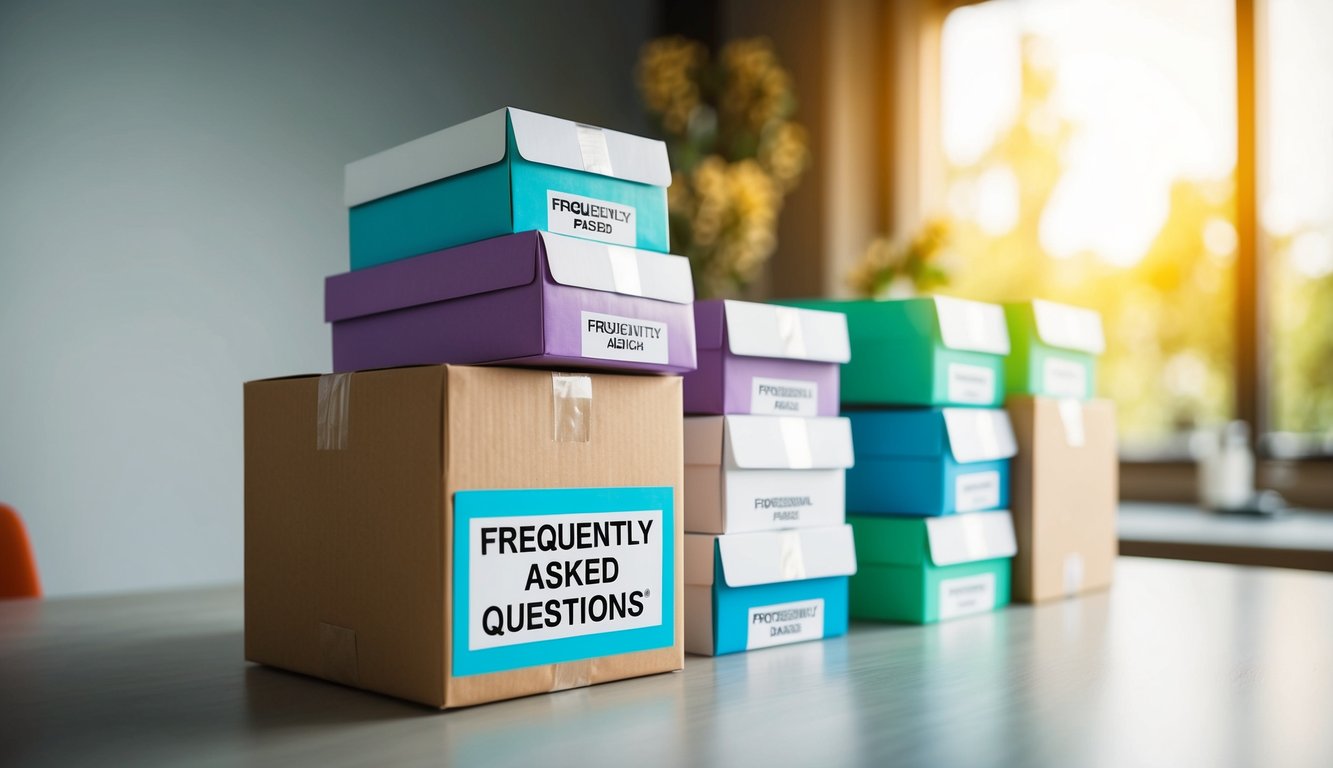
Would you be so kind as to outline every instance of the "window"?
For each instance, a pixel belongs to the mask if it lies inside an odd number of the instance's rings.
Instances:
[[[1119,404],[1122,449],[1129,458],[1184,453],[1189,430],[1234,419],[1237,231],[1236,185],[1237,131],[1236,30],[1233,0],[993,0],[953,11],[945,18],[940,41],[940,128],[945,167],[943,208],[951,227],[956,263],[950,293],[982,299],[1039,296],[1097,308],[1103,315],[1109,345],[1099,373],[1099,388]]]
[[[1268,268],[1267,316],[1272,346],[1268,364],[1272,380],[1267,396],[1272,431],[1266,446],[1274,456],[1296,456],[1333,453],[1333,44],[1333,4],[1311,0],[1266,0],[1260,25],[1259,136],[1261,254]]]

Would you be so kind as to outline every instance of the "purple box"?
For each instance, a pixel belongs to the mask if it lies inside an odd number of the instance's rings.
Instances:
[[[694,312],[698,343],[698,369],[684,378],[684,411],[691,414],[752,414],[798,416],[837,416],[839,407],[839,366],[851,358],[845,314],[748,302],[712,300],[696,302]]]
[[[482,363],[682,373],[696,368],[692,282],[687,258],[680,257],[530,230],[329,277],[326,281],[326,320],[333,325],[333,369],[338,372],[415,364],[471,364]]]

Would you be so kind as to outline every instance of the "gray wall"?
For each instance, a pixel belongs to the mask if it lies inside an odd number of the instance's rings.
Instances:
[[[651,34],[657,8],[649,2],[408,3],[404,2],[0,1],[0,499],[15,505],[28,522],[46,589],[51,595],[173,587],[240,580],[242,573],[241,383],[247,379],[329,369],[329,334],[322,320],[322,277],[346,269],[346,223],[340,197],[344,163],[508,103],[624,130],[643,131],[631,74],[637,48]]]

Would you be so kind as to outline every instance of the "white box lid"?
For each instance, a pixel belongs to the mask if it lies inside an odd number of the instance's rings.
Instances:
[[[352,207],[500,161],[505,155],[507,144],[506,116],[512,126],[519,155],[529,161],[661,187],[671,186],[671,172],[664,142],[510,107],[506,107],[348,164],[345,170],[345,206]]]
[[[790,359],[843,363],[851,359],[846,317],[843,313],[779,306],[760,303],[728,300],[723,303],[729,351],[738,356]]]
[[[684,257],[647,251],[546,232],[540,232],[552,278],[563,285],[656,299],[681,304],[693,303],[694,295],[689,260]]]
[[[1093,354],[1102,354],[1105,350],[1105,341],[1100,313],[1093,310],[1034,298],[1032,306],[1037,334],[1042,342],[1050,346]]]
[[[980,408],[944,408],[942,411],[951,452],[956,461],[963,464],[1010,458],[1017,454],[1016,441],[1007,411],[1002,409]]]
[[[825,527],[719,535],[686,535],[686,584],[707,585],[714,583],[712,542],[715,542],[722,562],[722,577],[728,587],[740,587],[800,580],[850,575],[856,571],[856,561],[851,526],[845,524]]]
[[[1010,347],[1006,321],[1003,307],[999,305],[936,295],[934,301],[942,342],[948,348],[963,351],[974,351],[1002,355],[1009,354]]]
[[[722,450],[705,444],[705,440],[718,437],[718,421],[707,419],[686,419],[686,464],[722,464],[725,469],[843,469],[853,466],[854,460],[850,422],[844,417],[823,417],[811,418],[772,416],[731,415],[720,417]],[[691,431],[697,433],[694,440],[688,435]]]
[[[1015,556],[1017,549],[1010,511],[988,511],[963,513],[929,518],[925,520],[931,560],[937,566],[946,566],[983,560]]]

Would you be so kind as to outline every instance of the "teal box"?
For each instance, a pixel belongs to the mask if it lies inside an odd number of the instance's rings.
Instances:
[[[1028,302],[1005,304],[1005,310],[1012,350],[1006,361],[1006,388],[1008,393],[1086,400],[1094,398],[1096,359],[1106,350],[1101,316],[1093,310],[1041,300],[1033,300]]]
[[[1009,507],[1010,459],[1018,452],[1008,413],[1002,409],[962,408],[930,408],[848,412],[855,449],[855,465],[846,472],[846,497],[848,511],[863,513],[934,516],[965,512]]]
[[[841,397],[843,404],[888,405],[947,405],[1000,406],[1004,397],[1004,357],[1009,353],[1009,341],[1002,306],[941,296],[879,301],[800,300],[779,302],[808,308],[843,312],[847,317],[852,359],[841,370]]]
[[[347,165],[345,176],[345,202],[349,210],[350,267],[354,270],[511,233],[540,230],[657,252],[669,251],[666,191],[672,181],[665,145],[659,141],[512,108],[504,108]]]
[[[843,635],[848,627],[848,576],[857,570],[851,527],[844,525],[732,534],[685,534],[685,651],[705,655],[717,655]]]
[[[1017,550],[1011,516],[1008,511],[994,511],[933,518],[921,518],[853,515],[848,517],[855,534],[855,546],[859,567],[850,584],[850,611],[852,618],[924,624],[994,610],[1010,603],[1011,561]]]

